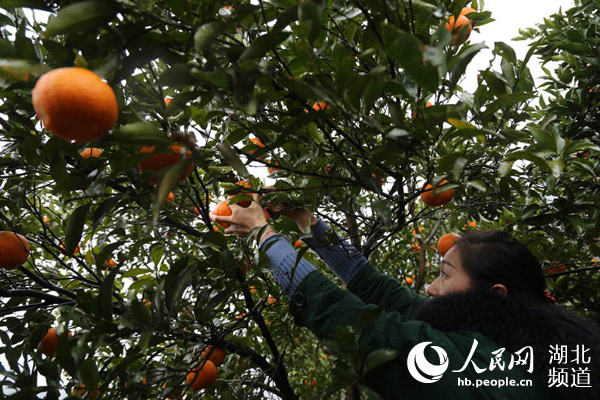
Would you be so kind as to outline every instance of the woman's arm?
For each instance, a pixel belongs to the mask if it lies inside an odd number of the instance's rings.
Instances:
[[[281,286],[285,294],[290,298],[300,283],[308,274],[316,269],[310,262],[298,257],[297,253],[284,236],[274,231],[267,223],[263,209],[257,202],[258,197],[255,193],[249,207],[241,207],[236,204],[231,204],[232,216],[220,216],[210,213],[210,218],[217,223],[229,223],[224,233],[235,233],[241,236],[247,236],[249,232],[258,227],[263,227],[261,236],[258,238],[260,250],[266,252],[269,257],[271,269],[277,284]],[[256,238],[260,230],[255,230],[254,235]]]
[[[303,238],[302,240],[309,245],[343,282],[347,285],[349,290],[359,297],[364,303],[377,304],[387,311],[397,311],[404,315],[410,316],[415,307],[427,298],[419,296],[414,291],[402,285],[396,280],[378,271],[356,248],[336,234],[340,244],[331,244],[326,239],[327,235],[331,228],[321,220],[317,219],[307,209],[301,209],[288,216],[294,219],[301,231],[305,232],[309,225],[314,225],[314,234],[312,238]]]

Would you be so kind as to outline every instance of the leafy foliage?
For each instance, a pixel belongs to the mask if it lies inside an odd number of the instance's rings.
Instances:
[[[28,1],[2,1],[0,59],[2,130],[0,228],[26,234],[34,249],[27,264],[15,271],[0,271],[2,291],[2,384],[10,398],[31,398],[41,393],[51,400],[82,386],[100,389],[100,398],[166,398],[188,388],[185,379],[207,344],[224,347],[228,354],[216,384],[202,392],[202,398],[236,399],[249,397],[326,398],[358,390],[371,399],[377,396],[360,385],[360,373],[396,356],[384,350],[377,354],[356,353],[351,339],[327,347],[291,321],[284,297],[269,275],[268,260],[247,241],[215,231],[207,212],[226,196],[258,190],[262,201],[306,206],[344,235],[385,272],[401,280],[414,275],[416,291],[435,277],[438,257],[431,246],[443,233],[478,228],[508,230],[531,247],[549,273],[548,284],[562,304],[590,317],[599,318],[598,269],[600,225],[598,172],[598,82],[598,2],[585,2],[521,34],[536,41],[523,61],[507,43],[495,42],[493,52],[501,68],[479,71],[477,88],[472,94],[462,88],[468,63],[486,46],[468,42],[455,47],[445,25],[448,15],[459,13],[468,0],[358,1],[208,1],[198,0]],[[107,136],[91,144],[104,151],[99,158],[81,158],[82,146],[55,138],[39,124],[31,104],[31,88],[45,70],[75,65],[93,69],[113,87],[119,103],[119,122]],[[175,139],[192,151],[195,172],[179,186],[176,179],[189,165],[184,161],[161,173],[155,188],[152,173],[138,171],[141,145],[165,150]],[[424,182],[436,185],[446,178],[454,192],[454,202],[438,209],[426,207],[418,199]],[[536,89],[527,64],[534,54],[559,64]],[[49,326],[59,326],[58,354],[45,359],[37,346]],[[290,219],[281,216],[273,221],[274,228],[295,239],[301,234]],[[492,20],[489,11],[472,15],[481,30]],[[317,266],[321,263],[310,251],[302,254]],[[331,107],[315,111],[313,103],[323,101]],[[338,374],[352,364],[350,378]],[[40,15],[41,9],[50,13],[47,23]],[[252,189],[234,184],[245,179]],[[264,148],[249,140],[258,137]],[[267,168],[276,170],[265,180]],[[166,201],[171,190],[176,200]]]

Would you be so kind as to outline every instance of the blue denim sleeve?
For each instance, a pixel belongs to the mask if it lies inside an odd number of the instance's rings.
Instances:
[[[280,285],[287,296],[291,298],[300,283],[308,274],[316,269],[311,263],[303,259],[298,260],[298,254],[284,235],[278,234],[265,239],[258,249],[265,251],[270,261],[270,267],[273,273],[275,281]]]
[[[305,243],[320,256],[320,257],[340,279],[344,284],[348,285],[356,275],[367,263],[368,261],[359,251],[346,240],[342,239],[336,232],[336,234],[341,244],[332,244],[326,241],[327,232],[332,229],[320,219],[316,224],[314,230],[314,237],[310,238],[301,238]]]

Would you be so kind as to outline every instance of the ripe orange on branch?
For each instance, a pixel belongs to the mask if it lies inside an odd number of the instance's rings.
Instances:
[[[24,264],[29,256],[30,252],[30,246],[28,240],[23,236],[10,231],[2,231],[0,234],[0,268],[10,270],[15,269]]]
[[[117,100],[113,89],[91,70],[77,67],[67,67],[55,69],[44,74],[40,77],[32,91],[32,103],[38,118],[43,122],[44,126],[56,136],[69,141],[73,140],[78,143],[83,143],[103,137],[116,123],[118,116],[118,109]]]
[[[166,153],[160,153],[154,154],[155,152],[155,146],[142,146],[139,151],[141,153],[153,153],[154,155],[146,159],[139,162],[138,165],[140,172],[148,170],[158,173],[163,168],[169,167],[181,161],[182,159],[182,152],[183,146],[177,144],[169,145],[169,151]],[[192,161],[189,166],[179,178],[179,183],[186,179],[191,173],[194,167],[194,163]],[[186,159],[191,157],[191,152],[187,149],[185,156]]]
[[[250,138],[250,141],[255,145],[259,147],[264,148],[265,146],[259,138]],[[252,154],[257,150],[250,150],[250,154]]]
[[[468,15],[472,13],[477,13],[477,10],[473,8],[469,7],[464,7],[461,11],[459,15],[462,15],[468,18]],[[473,28],[477,25],[477,21],[471,21],[470,19],[471,25]]]
[[[448,31],[452,34],[452,40],[451,44],[455,46],[464,42],[468,39],[472,30],[472,26],[470,20],[464,15],[459,15],[457,19],[453,15],[449,17],[448,21],[445,26]]]
[[[223,364],[226,356],[226,351],[220,348],[216,348],[209,344],[204,350],[201,355],[201,358],[205,359],[206,358],[215,364],[215,366],[219,366]]]
[[[243,200],[236,203],[234,203],[242,207],[249,207],[251,203],[251,200]],[[248,182],[244,181],[239,181],[235,183],[237,184],[235,185],[242,186],[245,188],[251,188],[251,186]],[[228,196],[228,200],[232,199],[235,195]],[[238,194],[251,195],[251,193],[250,193],[240,193]]]
[[[323,111],[327,109],[331,109],[331,105],[330,107],[326,102],[322,101],[317,101],[319,102],[314,103],[312,107],[313,110],[318,112],[319,111]],[[308,108],[304,111],[307,113],[311,112],[310,111]]]
[[[202,367],[199,366],[195,368],[187,375],[186,380],[193,390],[197,390],[211,386],[216,381],[218,374],[217,369],[214,363],[210,360],[206,360]]]
[[[56,353],[58,341],[58,335],[56,331],[56,328],[52,327],[47,332],[41,342],[41,347],[42,353],[48,357],[52,357]],[[69,339],[72,335],[71,332],[68,332]]]
[[[443,186],[449,183],[447,180],[443,180],[433,191],[432,189],[432,185],[428,184],[421,189],[425,190],[420,194],[420,196],[423,202],[428,205],[433,207],[440,206],[444,205],[448,203],[452,200],[454,191],[451,189],[444,190]]]
[[[438,240],[437,247],[439,253],[442,257],[454,246],[454,242],[459,239],[460,239],[460,236],[453,233],[449,233],[444,235]]]
[[[84,158],[95,158],[100,157],[101,153],[102,155],[102,150],[97,148],[87,147],[80,152],[81,157]]]

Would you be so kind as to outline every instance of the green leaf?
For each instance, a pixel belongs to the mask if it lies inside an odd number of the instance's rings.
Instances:
[[[274,30],[282,30],[289,25],[294,21],[298,20],[298,5],[293,5],[288,8],[281,14],[279,16],[276,23],[273,27]]]
[[[235,153],[229,144],[225,142],[217,143],[217,147],[221,154],[227,163],[236,170],[239,175],[245,178],[249,178],[250,175],[243,163]]]
[[[262,57],[272,50],[278,45],[284,41],[290,36],[290,32],[276,31],[274,30],[254,40],[249,47],[246,48],[237,61],[260,58]]]
[[[209,246],[214,245],[220,248],[227,248],[227,240],[225,236],[219,232],[209,231],[202,236],[202,245]]]
[[[255,346],[256,344],[252,341],[250,337],[246,336],[228,335],[227,334],[226,339],[226,340],[243,347],[247,347],[251,348]]]
[[[95,211],[93,212],[92,217],[92,226],[94,230],[101,224],[103,220],[110,212],[118,201],[120,197],[116,196],[108,199],[99,204]]]
[[[14,47],[16,52],[16,58],[29,60],[36,63],[39,62],[34,46],[30,38],[27,37],[25,31],[26,31],[25,24],[26,23],[22,23],[19,28],[15,36]]]
[[[117,130],[113,130],[109,137],[112,140],[120,144],[144,145],[161,144],[171,143],[173,141],[165,133],[165,132],[153,124],[145,122],[135,122],[120,126]]]
[[[11,82],[21,81],[26,82],[30,80],[32,75],[40,75],[47,71],[48,68],[38,64],[34,64],[26,60],[4,59],[0,59],[0,77],[4,80]]]
[[[457,58],[453,59],[453,63],[450,70],[452,74],[449,89],[452,92],[459,81],[459,80],[463,78],[467,67],[474,57],[483,49],[488,47],[483,43],[479,43],[472,46],[466,46],[462,48],[460,53],[458,54]]]
[[[96,365],[95,361],[91,357],[84,360],[81,365],[79,372],[82,380],[86,387],[87,388],[95,388],[98,386],[99,378],[99,372]],[[95,390],[91,390],[92,394]]]
[[[464,153],[453,153],[443,157],[439,159],[438,164],[436,170],[444,172],[451,173],[455,180],[458,180],[464,168],[467,164],[469,160],[465,158]]]
[[[417,37],[406,32],[392,25],[386,24],[382,24],[381,29],[385,50],[388,56],[400,65],[418,84],[431,91],[437,91],[439,84],[439,77],[435,67],[422,62],[423,57],[424,45]]]
[[[182,19],[187,20],[190,15],[191,10],[191,6],[189,0],[166,0],[166,2],[175,15]]]
[[[152,316],[148,306],[147,306],[136,298],[133,298],[131,305],[131,311],[133,319],[145,326],[152,326]]]
[[[563,159],[559,157],[547,161],[547,164],[552,174],[555,178],[559,178],[562,174],[564,170],[565,166],[565,163]]]
[[[316,2],[301,2],[298,8],[298,20],[299,24],[303,24],[310,27],[307,38],[310,43],[313,43],[318,37],[322,27],[322,14],[323,10],[320,4]]]
[[[105,20],[112,18],[118,11],[115,4],[110,1],[101,1],[89,0],[71,4],[60,9],[56,17],[50,17],[46,26],[45,37],[51,37],[59,34],[75,32],[83,30],[94,29]]]
[[[103,267],[104,263],[109,259],[109,257],[114,250],[119,248],[126,243],[125,239],[117,242],[108,244],[102,247],[101,251],[96,255],[96,265],[99,267]]]
[[[191,158],[187,158],[169,167],[162,176],[158,184],[153,205],[153,223],[157,224],[160,210],[164,205],[166,203],[169,192],[181,182],[181,177],[184,176],[189,167],[193,161]]]
[[[205,48],[211,43],[220,35],[226,30],[227,24],[220,21],[213,21],[199,27],[196,31],[194,35],[194,46],[196,55],[200,55]]]
[[[167,310],[171,315],[178,310],[182,295],[185,290],[192,282],[192,274],[195,268],[188,267],[188,263],[186,258],[181,258],[174,263],[170,268],[165,279],[164,290]]]
[[[505,177],[512,169],[513,163],[514,165],[514,161],[504,161],[499,164],[498,172],[500,177]]]
[[[513,48],[507,44],[503,42],[499,41],[500,42],[495,42],[495,46],[493,52],[500,55],[511,64],[515,64],[517,63],[517,59],[516,54]]]
[[[400,351],[394,349],[384,348],[370,352],[365,360],[365,364],[363,373],[366,373],[380,366],[385,363],[395,359],[402,354]]]
[[[486,104],[486,109],[482,114],[481,119],[487,119],[494,113],[502,108],[507,108],[516,104],[527,100],[536,96],[532,93],[517,92],[515,93],[510,93],[499,96],[498,99],[487,105]]]
[[[67,254],[72,255],[77,247],[81,240],[82,235],[85,223],[90,207],[89,205],[83,205],[74,210],[67,220],[65,234],[65,250]]]
[[[0,0],[0,8],[14,8],[12,7],[38,9],[47,11],[52,12],[52,7],[47,4],[47,1],[43,0]]]
[[[552,132],[539,128],[535,126],[531,126],[529,127],[531,134],[542,149],[550,150],[554,153],[557,153],[557,143]]]
[[[545,170],[547,167],[546,163],[544,159],[530,152],[525,150],[526,151],[518,151],[511,153],[507,154],[505,161],[517,160],[522,159],[531,161],[539,167]]]
[[[111,270],[102,283],[99,292],[97,300],[98,302],[98,309],[100,314],[104,319],[108,321],[112,321],[112,301],[114,280],[118,270],[116,267]]]
[[[589,141],[585,140],[581,140],[575,141],[567,144],[563,150],[563,154],[569,155],[574,154],[581,151],[587,150],[600,151],[600,147],[593,143]]]

